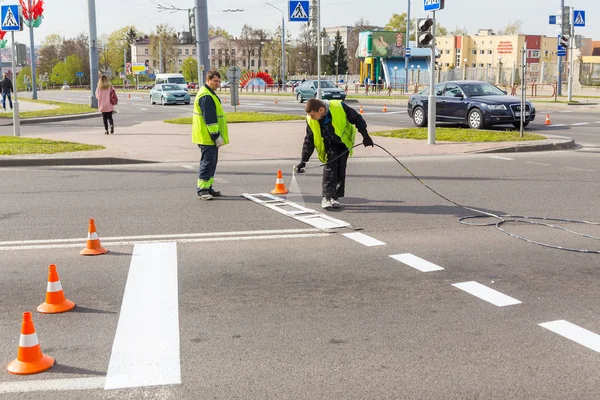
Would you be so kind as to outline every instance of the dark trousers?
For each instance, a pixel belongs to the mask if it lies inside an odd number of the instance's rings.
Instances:
[[[4,109],[6,110],[6,98],[8,97],[9,102],[11,110],[13,107],[13,105],[11,96],[11,92],[2,91],[2,101]]]
[[[212,146],[198,145],[201,151],[201,156],[198,175],[198,179],[197,192],[204,191],[212,189],[212,185],[214,181],[214,177],[216,170],[218,159],[218,147]]]
[[[347,164],[349,155],[348,148],[343,144],[336,144],[326,146],[327,155],[329,163],[323,168],[322,191],[323,197],[337,198],[344,197],[345,193],[345,184]]]
[[[109,126],[109,122],[110,122],[110,126],[113,126],[114,125],[113,118],[113,112],[102,112],[104,126],[106,131],[108,131]]]

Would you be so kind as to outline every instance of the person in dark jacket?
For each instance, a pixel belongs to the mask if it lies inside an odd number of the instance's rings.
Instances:
[[[5,111],[6,109],[6,98],[8,97],[9,102],[10,106],[10,109],[13,109],[13,107],[11,95],[13,91],[13,86],[12,82],[8,77],[6,73],[4,73],[3,78],[0,82],[0,87],[2,91],[2,101],[4,109]]]
[[[316,99],[309,99],[306,104],[307,122],[306,134],[303,146],[301,162],[294,167],[294,172],[304,172],[306,164],[316,148],[320,162],[327,164],[323,167],[322,190],[322,198],[321,206],[325,209],[341,207],[339,199],[345,195],[345,185],[347,161],[352,152],[355,140],[356,131],[360,132],[363,138],[362,142],[365,147],[375,145],[367,132],[367,124],[361,115],[352,108],[339,100],[323,101]]]

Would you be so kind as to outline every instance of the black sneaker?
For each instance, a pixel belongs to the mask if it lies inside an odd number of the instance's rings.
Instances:
[[[202,200],[211,200],[213,199],[213,195],[207,190],[203,190],[198,193],[198,198]]]
[[[212,189],[209,189],[209,193],[214,197],[221,197],[221,193],[220,191],[216,191]]]
[[[112,124],[110,128],[110,133],[113,134],[114,134],[114,127]]]

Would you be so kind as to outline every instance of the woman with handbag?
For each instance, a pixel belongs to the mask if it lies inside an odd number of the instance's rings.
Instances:
[[[114,134],[114,125],[113,116],[114,106],[119,102],[115,90],[109,81],[106,75],[102,75],[99,82],[95,93],[98,100],[98,109],[102,113],[105,130],[105,134],[109,135],[109,123],[110,125],[110,133]]]

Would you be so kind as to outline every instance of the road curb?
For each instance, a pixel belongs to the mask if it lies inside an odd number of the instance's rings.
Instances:
[[[42,158],[0,159],[0,167],[17,167],[40,166],[80,166],[103,165],[143,164],[156,163],[152,161],[137,159],[131,159],[115,157],[96,157],[86,158],[80,157],[82,158]]]
[[[532,144],[517,145],[513,145],[509,147],[495,149],[485,150],[474,152],[477,153],[506,153],[527,152],[546,151],[561,150],[572,149],[576,147],[576,142],[572,139],[567,139],[565,140],[555,140],[548,142]]]
[[[103,116],[98,112],[94,112],[92,113],[78,114],[55,116],[49,117],[29,118],[20,120],[20,125],[34,124],[50,122],[58,122],[78,120],[94,118]],[[13,120],[11,119],[4,123],[0,124],[2,126],[13,126]]]

